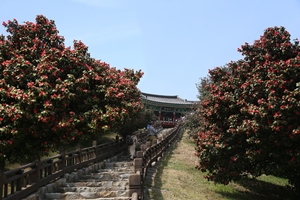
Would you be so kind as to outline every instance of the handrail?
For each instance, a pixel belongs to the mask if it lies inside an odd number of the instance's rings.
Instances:
[[[148,143],[146,145],[142,145],[141,150],[136,153],[136,157],[134,160],[134,170],[135,174],[131,174],[129,177],[129,195],[131,198],[131,200],[136,200],[143,199],[144,197],[144,183],[147,173],[148,169],[152,166],[153,162],[156,162],[162,155],[170,145],[172,143],[173,143],[178,136],[180,132],[181,128],[181,123],[178,123],[174,128],[170,130],[171,131],[165,134],[167,135],[162,135],[162,138],[158,139],[158,141],[155,141],[153,145],[150,148],[150,142],[146,142]]]
[[[106,158],[112,157],[113,155],[121,152],[127,148],[126,141],[123,139],[119,139],[117,136],[115,141],[97,145],[96,141],[94,141],[92,146],[84,148],[79,147],[75,150],[70,152],[66,152],[63,148],[58,155],[48,158],[42,160],[38,159],[33,162],[27,164],[11,170],[5,172],[0,170],[0,200],[12,200],[21,199],[26,197],[32,193],[37,192],[40,187],[44,186],[57,179],[63,177],[66,173],[70,173],[74,171],[98,162]]]

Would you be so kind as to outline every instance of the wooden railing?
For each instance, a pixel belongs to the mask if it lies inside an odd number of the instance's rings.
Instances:
[[[150,147],[150,143],[148,142],[144,145],[141,146],[141,151],[136,152],[136,157],[134,160],[134,170],[135,174],[130,175],[129,178],[129,194],[131,198],[131,200],[136,200],[143,199],[144,197],[144,183],[147,173],[148,169],[157,161],[161,158],[163,154],[170,145],[170,144],[174,142],[179,135],[179,134],[181,130],[181,125],[179,122],[177,125],[168,132],[161,135],[161,138],[158,138],[156,142]]]
[[[116,136],[116,141],[103,144],[99,145],[94,141],[92,147],[82,148],[78,147],[75,151],[67,152],[63,149],[61,149],[60,154],[43,160],[38,159],[35,161],[12,170],[4,172],[0,170],[0,200],[18,200],[24,198],[32,193],[37,192],[39,188],[49,183],[62,177],[66,174],[82,168],[91,164],[99,162],[104,159],[111,157],[116,154],[121,152],[127,148],[125,140],[121,139],[119,140]],[[146,137],[145,133],[141,133],[140,137]]]

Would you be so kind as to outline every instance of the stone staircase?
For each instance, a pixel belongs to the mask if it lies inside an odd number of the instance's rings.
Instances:
[[[129,175],[134,174],[133,161],[129,159],[127,148],[124,152],[114,157],[95,164],[90,165],[90,166],[76,171],[69,174],[65,174],[63,178],[61,178],[47,185],[42,187],[35,193],[20,200],[84,200],[132,200],[129,196]],[[145,184],[146,182],[144,194],[151,190],[152,185],[156,174],[156,168],[159,164],[159,160],[155,165],[148,169]],[[164,130],[158,135],[159,139],[168,130]],[[147,199],[147,194],[144,198]]]
[[[40,200],[80,200],[84,199],[95,200],[129,200],[129,175],[133,173],[133,162],[129,159],[129,155],[126,154],[117,156],[111,159],[108,159],[99,164],[97,168],[97,166],[90,167],[95,169],[91,169],[87,168],[77,172],[77,173],[68,174],[63,178],[51,187],[49,185],[45,186],[47,191]]]

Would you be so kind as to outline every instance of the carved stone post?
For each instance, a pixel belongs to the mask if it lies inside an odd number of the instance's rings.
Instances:
[[[4,170],[2,169],[0,169],[0,187],[1,185],[0,190],[0,200],[2,200],[3,193],[3,189],[4,177]]]
[[[141,175],[139,174],[131,174],[129,177],[129,196],[131,197],[133,193],[137,192],[138,196],[142,197],[143,192],[142,190]]]
[[[136,154],[136,158],[142,158],[143,156],[143,151],[137,151]]]
[[[60,158],[61,162],[59,166],[59,169],[63,171],[63,174],[65,174],[64,170],[65,170],[66,165],[65,152],[65,148],[64,147],[60,147],[59,151],[60,153]]]
[[[142,169],[143,159],[141,158],[135,158],[134,161],[134,172],[135,174],[138,170],[141,174],[142,171]]]
[[[76,149],[78,152],[78,156],[76,160],[76,164],[79,164],[80,168],[82,168],[81,164],[83,159],[82,157],[81,146],[80,144],[77,144]]]
[[[97,146],[97,142],[95,139],[92,143],[92,145],[94,149],[94,157],[97,163],[98,159]]]
[[[5,163],[4,159],[0,159],[0,187],[1,185],[0,190],[0,200],[2,200],[3,194],[3,189],[4,177],[5,179],[4,174]],[[2,156],[3,156],[1,152],[0,156],[3,158]]]
[[[141,151],[144,152],[146,151],[147,147],[145,144],[142,144],[141,147]]]

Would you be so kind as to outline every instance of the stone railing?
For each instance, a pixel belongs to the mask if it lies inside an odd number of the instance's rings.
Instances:
[[[92,147],[82,148],[78,147],[75,151],[70,152],[66,152],[63,148],[58,155],[46,159],[40,160],[38,159],[35,161],[12,170],[6,171],[0,171],[0,200],[16,200],[24,198],[32,193],[36,192],[42,187],[64,176],[64,175],[91,165],[99,162],[104,159],[112,157],[117,154],[123,151],[127,148],[125,140],[116,137],[116,141],[103,144],[99,145],[94,141]]]
[[[131,200],[136,200],[144,198],[144,183],[147,173],[148,168],[154,165],[163,155],[163,154],[170,145],[170,144],[174,142],[179,135],[181,128],[180,122],[179,124],[167,132],[163,132],[157,136],[157,141],[152,142],[154,143],[150,148],[150,141],[141,146],[141,151],[136,151],[136,157],[134,160],[134,172],[136,173],[129,176],[129,195],[131,196]]]

